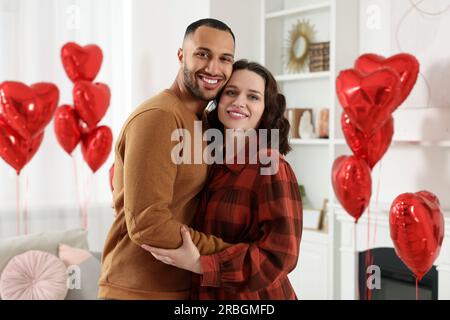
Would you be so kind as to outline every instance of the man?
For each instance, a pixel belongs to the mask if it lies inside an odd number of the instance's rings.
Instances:
[[[191,276],[189,272],[161,263],[140,246],[147,245],[163,248],[178,248],[182,243],[180,230],[182,226],[191,224],[198,205],[199,194],[205,183],[207,172],[207,164],[175,164],[171,157],[172,150],[179,142],[171,141],[172,133],[178,129],[184,129],[194,136],[194,122],[199,121],[209,101],[215,98],[231,76],[234,59],[235,42],[233,33],[227,25],[215,19],[204,19],[193,23],[186,30],[182,48],[178,52],[180,68],[175,81],[171,87],[140,105],[127,120],[123,127],[115,147],[114,197],[114,205],[117,215],[106,240],[102,260],[102,271],[99,284],[99,297],[105,299],[189,299]],[[229,246],[220,239],[190,229],[191,238],[202,254],[210,254],[221,250]]]

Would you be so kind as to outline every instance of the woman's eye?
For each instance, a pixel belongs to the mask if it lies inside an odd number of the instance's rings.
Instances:
[[[250,100],[255,101],[259,100],[259,97],[255,95],[250,95]]]
[[[231,90],[230,90],[226,92],[228,94],[226,95],[233,96],[234,96],[235,92]]]

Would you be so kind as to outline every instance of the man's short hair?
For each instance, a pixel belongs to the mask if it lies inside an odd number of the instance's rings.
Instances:
[[[232,37],[234,42],[235,42],[235,37],[230,27],[223,22],[216,19],[208,18],[204,19],[201,19],[190,24],[187,28],[185,33],[184,38],[185,39],[190,35],[194,33],[199,27],[204,26],[220,30],[225,31],[230,33]]]

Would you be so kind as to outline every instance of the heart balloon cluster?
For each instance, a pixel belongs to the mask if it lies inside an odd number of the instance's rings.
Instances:
[[[82,47],[75,43],[71,42],[66,44],[62,47],[61,54],[62,63],[67,75],[74,84],[73,91],[73,105],[63,105],[57,109],[55,115],[54,128],[57,139],[62,148],[70,155],[81,141],[81,149],[83,157],[93,172],[96,172],[106,161],[111,151],[113,138],[111,129],[107,126],[98,126],[99,122],[102,120],[108,109],[110,102],[110,92],[109,88],[106,84],[93,82],[97,75],[101,67],[103,57],[101,49],[96,45],[89,45]]]
[[[337,198],[346,210],[357,222],[369,204],[372,184],[371,171],[387,151],[392,141],[394,126],[393,112],[406,100],[416,83],[419,71],[419,63],[415,57],[409,54],[403,53],[387,58],[373,54],[365,54],[359,57],[355,63],[354,68],[340,72],[336,82],[336,89],[338,98],[343,108],[341,119],[341,126],[346,141],[353,153],[353,157],[342,157],[335,160],[332,172],[332,183]]]
[[[10,165],[15,169],[18,175],[26,164],[33,158],[43,141],[45,129],[53,117],[59,101],[59,90],[54,84],[41,82],[29,86],[20,82],[10,81],[6,81],[0,84],[0,156]]]

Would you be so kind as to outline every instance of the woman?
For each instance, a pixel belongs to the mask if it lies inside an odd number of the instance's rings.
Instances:
[[[279,129],[279,150],[265,148],[259,144],[260,153],[268,151],[272,156],[276,156],[278,167],[269,175],[260,174],[264,166],[260,161],[251,161],[253,155],[244,148],[238,152],[245,152],[245,164],[230,163],[230,158],[225,158],[224,164],[213,164],[197,216],[197,230],[220,237],[225,241],[234,245],[220,252],[206,256],[200,256],[198,250],[193,244],[186,227],[182,229],[183,244],[179,249],[171,250],[146,247],[157,259],[165,263],[194,272],[192,299],[297,299],[296,295],[287,277],[288,273],[294,269],[297,263],[302,229],[302,207],[298,184],[292,169],[282,156],[291,151],[288,142],[289,124],[284,115],[286,104],[284,96],[279,93],[276,81],[269,71],[261,65],[243,60],[234,63],[232,76],[220,95],[218,106],[207,115],[209,125],[222,131],[226,129],[238,129],[244,133],[252,129],[267,129],[270,142],[270,129]],[[249,138],[246,145],[250,144],[262,140]],[[264,132],[257,130],[258,137]]]

